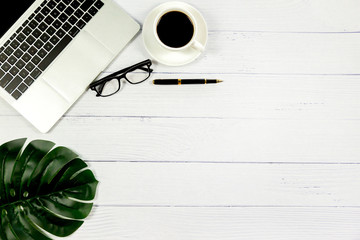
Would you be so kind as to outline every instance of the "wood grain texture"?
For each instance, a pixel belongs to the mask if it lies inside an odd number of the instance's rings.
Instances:
[[[32,139],[44,137],[54,141],[58,144],[70,147],[81,154],[85,160],[98,161],[156,161],[179,162],[280,162],[315,163],[359,163],[360,155],[358,147],[360,136],[360,121],[354,120],[318,120],[264,119],[226,119],[184,118],[144,118],[88,117],[70,117],[62,119],[53,131],[47,135],[40,134],[22,118],[14,116],[15,117],[0,117],[0,125],[7,125],[7,129],[3,128],[0,139],[3,143],[9,139],[27,136]]]
[[[118,205],[123,206],[198,206],[227,207],[236,206],[240,207],[257,206],[299,206],[304,207],[313,206],[329,206],[338,207],[347,206],[360,207],[360,165],[344,164],[256,164],[170,163],[106,163],[94,162],[90,164],[95,170],[96,175],[100,178],[98,197],[95,203],[101,206],[105,205],[110,206]]]
[[[144,207],[96,207],[90,218],[84,224],[70,239],[102,239],[106,240],[123,239],[160,240],[158,239],[194,240],[280,240],[325,239],[329,240],[348,239],[358,239],[359,234],[360,210],[356,208],[293,208],[289,207],[269,208],[265,207],[251,208],[210,208],[204,207],[196,208],[162,207],[158,208]]]
[[[230,32],[216,33],[218,32],[210,32],[207,46],[205,52],[194,62],[183,67],[170,67],[162,65],[156,65],[155,71],[159,72],[174,73],[243,73],[286,74],[360,74],[360,62],[355,60],[360,59],[360,42],[360,33],[350,33],[346,34],[330,33],[300,33],[296,34],[288,33]],[[111,72],[119,70],[130,64],[128,59],[133,59],[134,63],[138,62],[149,56],[144,48],[141,35],[123,51],[123,52],[106,71]]]
[[[270,1],[266,0],[224,0],[220,2],[216,1],[197,0],[187,2],[196,7],[204,16],[208,24],[211,31],[239,31],[306,32],[348,32],[359,31],[360,27],[360,17],[357,10],[360,8],[360,3],[356,0],[345,0],[341,1],[333,0],[314,0],[310,1],[300,0],[274,0]],[[152,9],[164,1],[159,0],[145,1],[140,4],[135,1],[125,1],[115,0],[121,6],[141,23],[145,18],[148,13]]]
[[[223,83],[215,85],[171,86],[154,86],[149,82],[135,86],[124,83],[122,92],[109,98],[96,98],[94,93],[89,91],[81,98],[66,115],[66,117],[92,117],[97,116],[110,117],[143,117],[202,118],[238,118],[279,119],[353,120],[360,119],[360,110],[358,106],[360,91],[360,76],[310,76],[278,75],[220,74],[205,74],[208,78],[219,78],[224,79]],[[0,116],[19,116],[7,103],[0,101],[1,111]],[[155,73],[154,77],[164,78],[168,77],[175,78],[180,75],[176,73],[164,74]],[[183,77],[203,77],[204,74],[180,74]]]

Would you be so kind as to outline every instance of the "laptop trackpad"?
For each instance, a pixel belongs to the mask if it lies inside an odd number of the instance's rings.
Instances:
[[[70,44],[49,67],[43,75],[44,80],[61,95],[70,102],[74,101],[86,90],[88,86],[97,76],[103,69],[105,69],[114,57],[114,54],[112,53],[86,31],[82,31],[77,36]]]

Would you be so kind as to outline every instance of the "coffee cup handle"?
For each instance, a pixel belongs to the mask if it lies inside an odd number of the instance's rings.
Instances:
[[[191,46],[193,46],[191,47],[201,52],[203,52],[205,48],[202,44],[195,40],[194,40]]]

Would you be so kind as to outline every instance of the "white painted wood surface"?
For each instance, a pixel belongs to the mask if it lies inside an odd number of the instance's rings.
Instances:
[[[0,142],[20,137],[48,139],[76,150],[90,165],[100,182],[94,210],[88,220],[70,239],[74,239],[189,240],[207,239],[256,240],[334,239],[351,240],[360,239],[360,13],[360,2],[356,0],[287,0],[228,0],[218,1],[196,0],[190,2],[202,12],[209,26],[209,41],[205,53],[193,63],[182,67],[167,67],[154,63],[154,77],[211,77],[225,79],[224,83],[213,86],[174,86],[168,87],[152,86],[150,82],[137,86],[125,85],[122,92],[110,98],[98,99],[90,92],[85,94],[49,134],[40,134],[4,102],[0,102]],[[107,74],[148,57],[139,35],[103,73]],[[151,9],[163,1],[145,1],[115,0],[141,24]]]

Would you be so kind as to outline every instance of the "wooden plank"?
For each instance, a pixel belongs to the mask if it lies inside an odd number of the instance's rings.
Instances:
[[[313,119],[360,119],[359,103],[360,99],[360,76],[299,76],[277,75],[253,75],[219,74],[181,74],[181,77],[203,77],[224,79],[223,83],[215,85],[169,86],[155,86],[150,83],[146,83],[136,86],[131,86],[125,83],[121,92],[109,98],[96,98],[94,93],[88,92],[74,107],[66,116],[125,116],[150,117],[154,116],[171,117],[235,118],[254,118]],[[155,74],[153,78],[177,78],[180,74]]]
[[[196,208],[158,208],[96,207],[91,215],[80,229],[68,239],[86,240],[97,239],[111,240],[116,239],[141,240],[165,239],[182,240],[186,239],[207,240],[237,240],[241,239],[254,240],[301,240],[305,239],[320,240],[336,240],[340,239],[345,240],[357,239],[359,235],[360,210],[356,208],[269,208],[265,207],[255,208],[208,208],[204,207]]]
[[[344,34],[326,33],[300,33],[296,34],[288,33],[263,33],[251,32],[247,33],[231,32],[225,32],[220,34],[212,31],[209,35],[209,40],[205,52],[196,61],[184,66],[178,67],[170,67],[158,64],[155,68],[156,72],[177,73],[229,73],[300,74],[359,74],[360,64],[360,33]],[[129,45],[106,71],[111,72],[121,69],[149,57],[143,45],[141,37],[138,37]]]
[[[313,76],[273,75],[256,75],[220,74],[180,74],[181,77],[197,77],[220,78],[226,81],[218,85],[166,86],[154,86],[149,82],[134,86],[124,83],[121,92],[109,98],[96,98],[94,93],[89,91],[82,97],[66,115],[71,117],[102,116],[122,117],[126,116],[141,117],[177,117],[232,118],[283,119],[340,119],[360,119],[359,105],[360,101],[360,76]],[[7,103],[0,102],[0,116],[19,115]],[[171,74],[154,74],[154,78],[177,78],[179,74],[169,73]]]
[[[288,1],[276,0],[269,1],[265,0],[223,0],[220,7],[218,1],[196,0],[189,3],[196,7],[204,16],[208,24],[210,30],[215,31],[266,31],[289,32],[345,32],[358,31],[360,27],[360,17],[357,11],[360,7],[359,1],[355,0],[334,1],[324,0],[305,1],[289,0]],[[116,0],[121,7],[122,7],[139,22],[143,23],[147,14],[155,7],[164,1],[159,0],[145,1],[140,4],[135,1],[126,1]]]
[[[360,153],[358,146],[360,135],[360,121],[346,120],[305,120],[277,119],[213,119],[191,118],[141,118],[85,117],[65,118],[47,135],[39,134],[26,120],[19,117],[0,117],[1,133],[0,142],[5,142],[15,138],[27,136],[31,139],[44,138],[54,141],[58,144],[68,146],[81,153],[84,159],[100,161],[171,161],[184,162],[188,161],[201,162],[292,162],[359,163]]]
[[[192,163],[112,163],[91,162],[90,166],[94,171],[100,183],[96,203],[100,205],[141,206],[203,206],[217,207],[246,206],[297,206],[301,207],[314,206],[332,206],[336,207],[347,206],[360,207],[360,164],[341,165],[337,164],[248,164]]]

